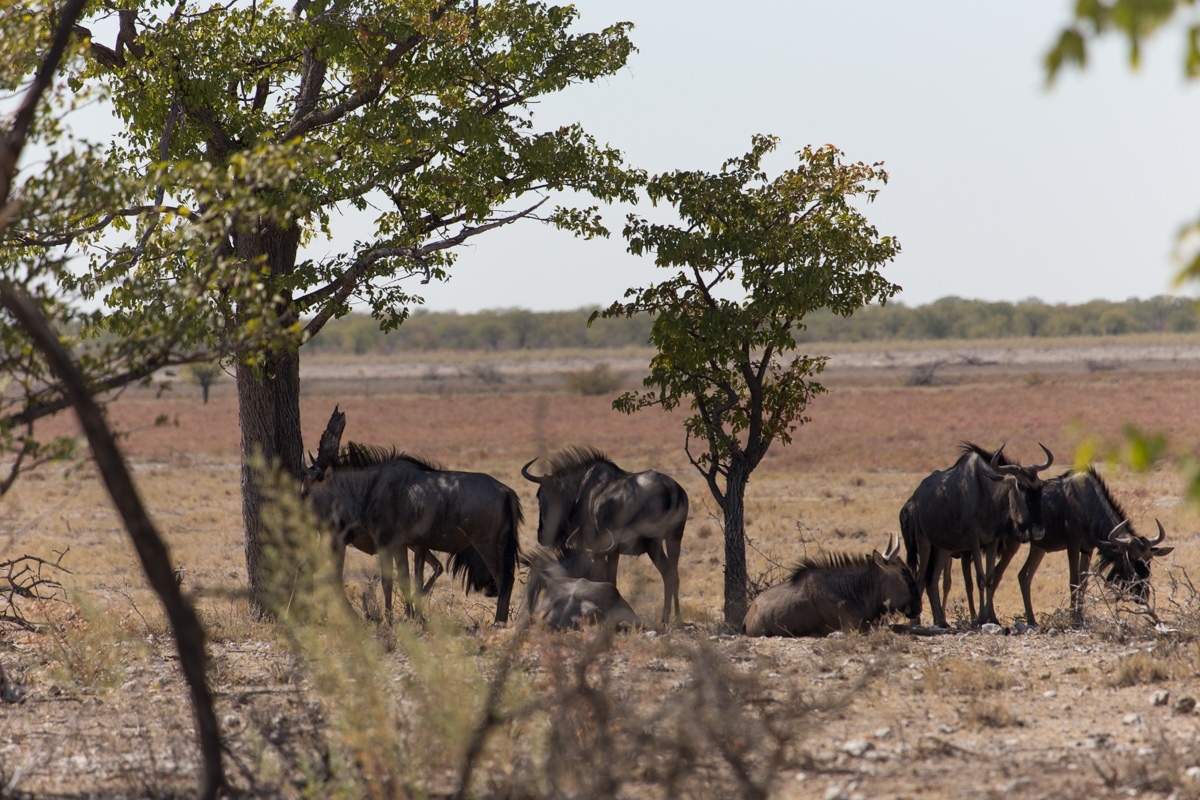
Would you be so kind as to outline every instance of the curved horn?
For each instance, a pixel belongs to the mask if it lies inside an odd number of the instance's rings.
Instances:
[[[1030,467],[1034,472],[1040,472],[1049,468],[1054,463],[1054,457],[1051,451],[1043,444],[1039,442],[1039,447],[1043,450],[1047,457],[1047,459],[1044,464]]]
[[[1112,529],[1108,536],[1108,541],[1113,544],[1120,545],[1127,545],[1129,542],[1128,536],[1122,537],[1119,532],[1129,524],[1129,520],[1127,519],[1121,522]]]
[[[1157,519],[1155,520],[1160,534],[1155,538],[1149,541],[1149,545],[1153,547],[1161,544],[1165,537],[1165,531],[1160,521]]]
[[[544,481],[544,477],[538,477],[531,474],[527,469],[537,460],[537,456],[521,468],[521,475],[527,480],[535,483],[540,484]]]
[[[1006,443],[1003,443],[994,453],[988,465],[996,472],[1000,474],[1018,474],[1022,472],[1021,466],[1009,464],[999,464]]]

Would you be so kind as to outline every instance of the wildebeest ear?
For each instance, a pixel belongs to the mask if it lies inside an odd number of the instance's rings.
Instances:
[[[319,482],[323,482],[329,479],[332,474],[333,470],[333,465],[326,465],[323,470],[322,470],[318,479]]]
[[[871,560],[873,564],[880,566],[887,566],[888,562],[886,558],[877,550],[873,550],[871,554]]]
[[[984,472],[985,475],[992,480],[998,482],[1003,482],[1009,476],[992,472]]]
[[[1175,549],[1174,546],[1167,546],[1163,547],[1153,547],[1150,551],[1152,556],[1157,557],[1168,555]]]

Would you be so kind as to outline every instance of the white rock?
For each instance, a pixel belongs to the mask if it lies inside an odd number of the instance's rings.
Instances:
[[[1142,719],[1140,715],[1136,713],[1128,713],[1123,718],[1123,725],[1136,725],[1141,723]]]
[[[1165,706],[1169,702],[1170,694],[1168,690],[1163,689],[1153,692],[1150,696],[1149,701],[1152,706]]]
[[[1047,698],[1053,698],[1057,696],[1056,690],[1051,689],[1043,692],[1043,696]]]
[[[869,751],[874,749],[874,745],[869,741],[863,739],[847,740],[842,746],[843,751],[855,757],[862,757]]]
[[[844,788],[837,786],[829,786],[824,794],[824,800],[849,800],[849,794]]]
[[[985,623],[980,629],[982,633],[992,635],[998,635],[1003,633],[1003,627],[995,623]]]

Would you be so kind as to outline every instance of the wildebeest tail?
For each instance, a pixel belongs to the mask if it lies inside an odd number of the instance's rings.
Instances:
[[[519,528],[523,520],[523,514],[518,496],[510,488],[507,493],[508,497],[507,508],[508,523],[503,544],[502,563],[501,589],[507,587],[510,592],[515,579],[516,566],[520,556],[519,539]]]
[[[491,573],[481,555],[475,547],[471,546],[453,555],[451,559],[451,574],[456,579],[461,578],[468,593],[472,591],[482,591],[486,596],[493,597],[498,593],[498,587]]]
[[[901,534],[906,553],[906,563],[913,575],[917,574],[918,551],[917,534],[910,503],[906,503],[902,508],[899,515]]]

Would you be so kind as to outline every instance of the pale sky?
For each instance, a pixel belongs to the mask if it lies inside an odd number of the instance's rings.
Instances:
[[[1141,71],[1130,73],[1122,44],[1113,38],[1094,48],[1087,72],[1068,71],[1051,90],[1045,89],[1041,58],[1068,17],[1069,1],[1017,0],[995,5],[947,0],[901,3],[885,0],[749,0],[736,4],[706,0],[580,0],[581,25],[594,30],[619,19],[633,21],[636,52],[620,74],[592,86],[575,87],[537,107],[535,119],[543,127],[578,121],[599,140],[624,150],[630,163],[654,172],[685,168],[716,171],[724,160],[747,151],[753,133],[776,134],[781,144],[767,170],[774,174],[795,164],[794,153],[806,144],[835,143],[851,161],[884,161],[892,179],[866,214],[882,233],[898,237],[904,250],[885,274],[905,288],[899,300],[916,305],[949,295],[992,300],[1018,300],[1034,296],[1053,303],[1149,296],[1170,292],[1176,232],[1200,214],[1200,84],[1182,79],[1181,36],[1175,29],[1159,35],[1145,52]],[[483,236],[463,252],[450,283],[423,287],[429,309],[463,311],[518,306],[540,310],[572,308],[618,300],[626,288],[656,279],[652,259],[627,255],[620,232],[626,209],[605,210],[613,240],[585,242],[533,222]],[[637,213],[657,214],[644,202]]]

